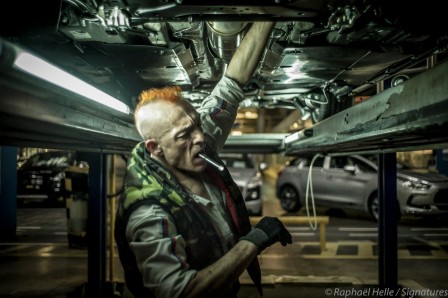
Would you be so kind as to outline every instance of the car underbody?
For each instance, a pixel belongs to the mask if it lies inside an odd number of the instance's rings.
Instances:
[[[170,0],[151,1],[135,0],[124,1],[64,0],[51,0],[20,7],[26,17],[15,20],[8,26],[1,26],[3,37],[39,55],[43,58],[133,107],[140,92],[145,89],[170,85],[181,85],[185,98],[198,106],[222,76],[233,53],[254,21],[275,21],[276,25],[259,65],[249,84],[244,87],[246,98],[241,107],[267,109],[280,108],[300,110],[302,119],[311,118],[315,123],[354,104],[355,100],[376,94],[379,83],[398,84],[410,76],[430,68],[445,56],[448,32],[439,2],[434,1],[412,6],[404,1],[261,1],[217,2]]]

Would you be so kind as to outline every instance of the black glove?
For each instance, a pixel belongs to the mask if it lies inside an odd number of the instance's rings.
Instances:
[[[254,227],[248,234],[240,238],[240,240],[246,240],[254,243],[257,247],[259,254],[266,248],[279,241],[283,246],[285,246],[292,243],[292,237],[283,224],[278,218],[274,217],[263,217]]]

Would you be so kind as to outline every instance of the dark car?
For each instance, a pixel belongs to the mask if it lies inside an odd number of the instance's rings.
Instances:
[[[445,4],[442,0],[411,5],[406,1],[353,1],[349,0],[295,1],[152,1],[135,0],[120,1],[63,0],[59,1],[30,1],[25,5],[18,1],[8,1],[12,8],[4,10],[2,19],[6,22],[0,32],[5,42],[11,42],[49,61],[73,75],[131,106],[136,103],[131,101],[145,88],[177,84],[182,87],[184,97],[199,105],[225,71],[228,61],[254,21],[275,20],[276,24],[265,52],[250,82],[245,88],[246,100],[241,104],[246,107],[300,109],[303,118],[310,117],[314,121],[319,121],[351,105],[354,99],[377,94],[377,84],[384,81],[393,86],[411,74],[421,72],[446,58],[448,31]],[[11,11],[19,11],[23,14],[12,24],[8,21]],[[15,57],[12,53],[4,57]]]
[[[351,155],[349,156],[321,156],[316,159],[311,170],[313,191],[316,206],[321,206],[345,209],[345,208],[363,210],[368,213],[376,220],[378,219],[378,199],[377,195],[378,183],[377,165],[367,158],[359,155]],[[448,176],[436,173],[421,173],[413,170],[398,162],[397,167],[397,199],[399,206],[400,214],[411,214],[423,216],[430,215],[448,214]],[[294,212],[305,206],[307,183],[310,171],[310,164],[312,157],[300,157],[289,162],[279,171],[276,183],[276,193],[283,209],[289,212]],[[308,194],[309,203],[312,197]]]
[[[65,151],[51,151],[38,153],[33,155],[20,165],[17,171],[17,196],[18,204],[21,205],[26,201],[44,201],[52,204],[59,203],[63,203],[66,195],[66,189],[65,180],[70,177],[70,183],[86,183],[88,172],[88,166],[86,162],[81,161],[77,161],[75,152]]]
[[[238,153],[223,153],[219,155],[221,159],[227,167],[233,179],[240,189],[250,216],[261,216],[263,212],[263,182],[262,171],[267,168],[267,164],[263,162],[258,165],[255,160],[250,154]]]

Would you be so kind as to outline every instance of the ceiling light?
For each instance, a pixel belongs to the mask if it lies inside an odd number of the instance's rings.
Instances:
[[[126,104],[102,91],[88,84],[72,75],[53,65],[27,52],[19,52],[14,62],[15,67],[25,72],[40,78],[63,88],[69,90],[92,100],[126,114],[130,114],[130,109]]]
[[[256,112],[250,111],[246,111],[244,114],[245,118],[248,119],[258,119],[258,113]]]
[[[287,144],[297,141],[303,140],[304,139],[313,135],[313,130],[311,129],[303,129],[303,130],[296,132],[293,133],[289,135],[284,138],[284,143]]]

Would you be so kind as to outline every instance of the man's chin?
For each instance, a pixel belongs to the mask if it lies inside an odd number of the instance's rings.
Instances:
[[[206,170],[207,166],[207,164],[203,164],[205,165],[197,166],[195,168],[195,172],[200,173],[204,172]]]
[[[197,158],[193,160],[191,167],[192,171],[198,173],[205,171],[206,167],[207,169],[207,165],[206,161],[200,158]]]
[[[204,162],[200,162],[202,163],[195,163],[190,166],[186,171],[196,173],[200,173],[204,172],[207,167],[207,164]]]

